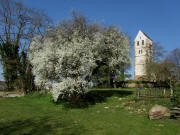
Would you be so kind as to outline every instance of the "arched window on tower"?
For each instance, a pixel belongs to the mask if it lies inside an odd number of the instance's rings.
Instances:
[[[137,41],[137,46],[139,46],[139,41]]]
[[[144,45],[144,40],[142,40],[142,45]]]

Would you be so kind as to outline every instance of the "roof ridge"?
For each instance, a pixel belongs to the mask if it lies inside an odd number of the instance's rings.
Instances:
[[[140,30],[146,37],[152,41],[152,39],[145,33],[141,30]]]

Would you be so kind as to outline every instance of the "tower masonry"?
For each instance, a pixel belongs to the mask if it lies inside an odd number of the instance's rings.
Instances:
[[[149,37],[149,36],[140,30],[139,31],[134,41],[134,79],[137,80],[145,80],[146,76],[148,71],[146,69],[148,59],[149,60],[153,60],[153,42]]]

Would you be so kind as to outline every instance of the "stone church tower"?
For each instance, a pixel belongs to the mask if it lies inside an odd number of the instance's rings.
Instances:
[[[146,80],[146,72],[147,74],[146,68],[146,64],[148,60],[153,60],[153,43],[151,39],[146,35],[148,34],[146,34],[140,30],[139,31],[134,41],[134,79],[137,80]]]

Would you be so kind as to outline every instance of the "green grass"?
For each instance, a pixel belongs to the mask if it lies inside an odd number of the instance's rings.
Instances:
[[[41,95],[37,93],[23,97],[19,98],[0,98],[0,135],[153,135],[180,135],[180,121],[171,119],[151,120],[148,119],[147,114],[149,108],[155,104],[160,104],[165,106],[172,107],[171,102],[167,99],[148,99],[144,98],[138,99],[135,98],[135,89],[93,89],[93,93],[92,91],[91,94],[93,101],[88,107],[80,108],[68,108],[61,104],[56,105],[52,101],[50,94]],[[145,107],[146,111],[137,111],[139,110],[143,110]]]

